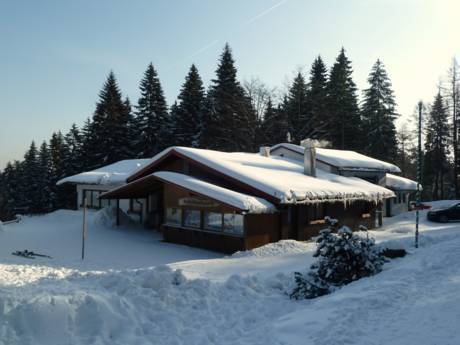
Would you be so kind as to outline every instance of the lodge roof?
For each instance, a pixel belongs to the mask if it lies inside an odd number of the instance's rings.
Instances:
[[[416,191],[417,189],[417,182],[404,177],[399,176],[387,173],[386,175],[386,179],[385,183],[386,187],[387,187],[393,190],[404,191]],[[419,187],[422,188],[422,186]]]
[[[349,170],[374,171],[378,171],[399,173],[401,171],[396,165],[367,156],[354,151],[329,149],[323,148],[316,148],[316,155],[317,161],[333,166],[341,170]],[[281,143],[275,145],[270,148],[271,152],[273,152],[280,148],[284,148],[299,154],[299,158],[303,159],[304,152],[305,148],[301,146],[290,143]]]
[[[65,183],[101,185],[120,185],[125,184],[128,177],[149,163],[152,159],[130,159],[128,160],[124,160],[108,165],[99,168],[91,171],[81,173],[61,179],[57,183],[57,185],[61,185]]]
[[[304,174],[303,162],[275,156],[265,157],[259,154],[235,152],[224,152],[184,147],[171,147],[154,156],[150,163],[129,177],[128,182],[154,173],[160,162],[171,156],[175,156],[208,169],[213,172],[252,189],[263,193],[264,198],[271,201],[275,200],[280,203],[311,203],[337,201],[345,202],[356,200],[378,201],[384,198],[393,197],[395,193],[385,188],[355,177],[346,177],[333,174],[318,169],[316,178]]]
[[[206,182],[198,179],[194,177],[174,172],[166,171],[159,171],[123,186],[112,190],[103,194],[101,198],[109,198],[113,195],[123,195],[124,193],[131,194],[136,193],[136,190],[142,190],[145,194],[146,190],[142,187],[149,185],[149,180],[156,180],[161,182],[168,183],[193,192],[198,195],[203,196],[209,199],[214,200],[243,212],[252,213],[271,213],[276,212],[276,207],[264,199],[241,193]]]

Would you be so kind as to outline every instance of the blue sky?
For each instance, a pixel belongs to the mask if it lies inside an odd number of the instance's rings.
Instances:
[[[73,122],[79,125],[93,112],[98,93],[110,69],[114,70],[122,90],[135,104],[138,96],[138,84],[148,63],[152,61],[157,69],[169,103],[173,102],[191,64],[196,64],[206,85],[214,76],[218,57],[225,43],[229,42],[233,50],[241,80],[258,77],[270,86],[284,87],[300,68],[306,73],[316,55],[321,54],[329,67],[343,45],[355,69],[354,78],[361,90],[365,87],[367,74],[377,58],[382,58],[390,75],[403,119],[408,117],[419,99],[431,101],[440,78],[444,76],[454,55],[460,52],[460,26],[457,19],[460,7],[455,0],[380,0],[318,1],[296,0],[236,0],[230,1],[202,0],[110,1],[106,0],[42,1],[0,1],[0,169],[9,160],[21,158],[31,141],[48,139],[53,131],[68,129]]]

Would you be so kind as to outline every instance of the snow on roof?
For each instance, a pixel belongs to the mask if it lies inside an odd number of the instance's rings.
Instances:
[[[415,191],[417,190],[417,182],[403,177],[387,173],[386,176],[386,180],[385,184],[388,188],[396,190]]]
[[[391,172],[401,172],[397,166],[353,151],[320,148],[316,148],[316,154],[317,160],[336,167],[342,170],[373,170]],[[284,147],[290,150],[298,153],[302,155],[304,154],[304,147],[289,143],[281,143],[271,147],[271,152],[281,147]]]
[[[131,159],[129,160],[123,160],[97,169],[92,171],[82,173],[61,179],[56,183],[59,185],[66,183],[83,184],[106,185],[120,185],[126,183],[126,180],[129,176],[149,163],[152,159]]]
[[[233,191],[228,189],[217,186],[190,176],[178,173],[163,171],[152,173],[152,175],[170,183],[180,186],[197,193],[226,204],[232,206],[249,213],[271,213],[276,211],[276,207],[274,205],[263,199]]]
[[[152,164],[171,152],[174,151],[195,161],[211,168],[220,173],[242,182],[264,193],[276,198],[282,203],[300,203],[332,201],[370,200],[375,201],[394,196],[393,192],[385,188],[354,177],[346,177],[328,173],[318,169],[316,178],[304,174],[303,162],[276,156],[265,157],[258,154],[236,152],[232,153],[192,148],[184,147],[171,147],[156,155],[152,160]]]

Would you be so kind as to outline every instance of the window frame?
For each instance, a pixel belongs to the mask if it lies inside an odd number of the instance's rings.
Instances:
[[[106,190],[90,189],[83,189],[82,192],[82,198],[81,202],[80,207],[84,207],[84,201],[86,196],[87,202],[86,207],[92,209],[99,209],[103,208],[102,206],[101,199],[99,198],[101,194],[107,192]],[[93,194],[97,193],[96,198],[95,200]],[[109,199],[109,205],[107,206],[111,206],[111,203]],[[93,201],[98,201],[94,204]]]
[[[203,211],[203,229],[207,231],[212,231],[221,233],[222,231],[223,233],[224,225],[224,214],[220,212],[208,211]],[[220,229],[218,229],[215,227],[207,227],[206,221],[206,217],[207,213],[208,215],[210,214],[219,215],[220,217]]]
[[[186,209],[182,209],[182,224],[185,228],[186,227],[194,229],[202,229],[202,211],[197,209],[187,208]],[[192,225],[186,223],[187,216],[185,215],[188,213],[194,213],[192,212],[197,212],[199,216],[199,222],[198,226]]]
[[[244,215],[240,214],[233,212],[235,213],[223,213],[223,233],[226,234],[234,236],[244,237],[245,236],[245,232]],[[234,218],[233,225],[233,231],[228,231],[225,226],[225,217],[227,216],[231,216]],[[241,232],[236,232],[235,229],[235,217],[241,218],[242,222],[241,223]]]
[[[165,210],[165,224],[167,225],[178,226],[182,226],[183,222],[183,211],[181,208],[173,207],[167,207]],[[168,216],[168,210],[175,210],[179,212],[178,222],[170,222]]]

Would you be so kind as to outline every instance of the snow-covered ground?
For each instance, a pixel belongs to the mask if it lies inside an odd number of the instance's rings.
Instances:
[[[100,215],[89,213],[86,260],[81,262],[81,213],[74,211],[58,211],[41,217],[26,217],[18,224],[4,225],[0,233],[0,344],[201,344],[402,344],[460,344],[460,296],[460,227],[459,223],[439,224],[426,222],[426,211],[421,212],[420,249],[413,249],[414,213],[408,213],[385,220],[385,227],[369,233],[380,243],[396,248],[404,247],[410,251],[409,255],[386,264],[382,273],[353,283],[330,295],[307,301],[290,301],[286,294],[292,286],[292,273],[297,270],[307,270],[313,260],[314,244],[291,241],[284,241],[228,257],[213,252],[161,242],[161,235],[133,226],[116,229],[102,224]],[[25,249],[52,255],[53,259],[38,258],[33,260],[10,255],[12,251]]]

